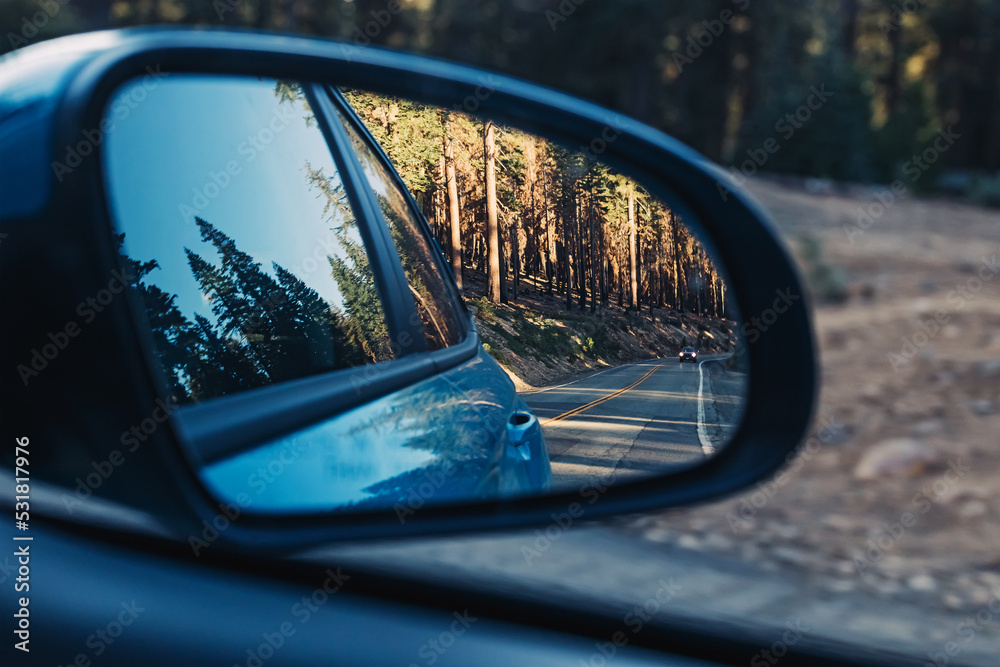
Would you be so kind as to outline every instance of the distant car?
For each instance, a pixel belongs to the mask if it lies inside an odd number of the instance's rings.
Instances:
[[[678,356],[680,364],[686,361],[694,362],[693,363],[697,362],[698,356],[697,350],[693,347],[684,347],[680,352]]]

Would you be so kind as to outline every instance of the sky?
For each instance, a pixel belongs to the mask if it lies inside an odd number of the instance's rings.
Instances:
[[[272,277],[271,260],[292,271],[334,305],[343,305],[326,260],[331,242],[338,246],[330,230],[333,222],[322,214],[326,199],[308,185],[306,163],[340,183],[332,156],[318,127],[305,124],[308,113],[301,101],[280,103],[274,80],[227,76],[174,74],[153,83],[139,79],[121,88],[108,105],[105,118],[113,124],[106,134],[104,156],[112,213],[118,231],[125,232],[125,252],[136,261],[158,260],[160,267],[145,280],[178,297],[177,305],[191,321],[195,312],[216,321],[188,266],[183,247],[190,248],[212,264],[219,264],[213,246],[201,241],[194,215],[204,218],[233,239],[239,249],[252,255]]]

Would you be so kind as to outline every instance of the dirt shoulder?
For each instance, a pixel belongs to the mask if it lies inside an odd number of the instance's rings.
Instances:
[[[860,214],[878,210],[875,189],[854,188],[828,195],[809,194],[800,186],[758,180],[749,184],[754,195],[773,213],[784,236],[799,254],[817,301],[815,316],[822,368],[822,393],[814,441],[779,484],[765,484],[724,502],[637,522],[633,528],[658,540],[684,544],[688,548],[727,554],[776,570],[796,569],[833,594],[857,591],[961,613],[973,613],[1000,596],[1000,297],[996,260],[1000,247],[1000,212],[947,201],[901,197],[868,224]],[[1000,638],[1000,623],[983,629],[985,636]],[[843,285],[822,284],[834,274]]]

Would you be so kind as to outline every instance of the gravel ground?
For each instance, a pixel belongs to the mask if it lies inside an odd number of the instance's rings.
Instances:
[[[800,255],[808,245],[822,250],[801,261],[816,298],[816,321],[822,368],[821,408],[811,442],[782,485],[764,484],[723,503],[634,520],[627,528],[638,537],[751,563],[770,571],[794,572],[828,594],[849,595],[858,610],[878,599],[927,612],[910,632],[916,641],[954,630],[964,619],[1000,602],[1000,299],[997,258],[1000,247],[1000,212],[947,201],[900,198],[869,223],[858,211],[877,212],[877,189],[857,188],[830,194],[810,194],[796,184],[756,181],[752,193],[773,213],[783,236]],[[993,616],[972,634],[1000,656],[1000,615],[986,611],[980,617]],[[842,284],[830,285],[832,274]]]

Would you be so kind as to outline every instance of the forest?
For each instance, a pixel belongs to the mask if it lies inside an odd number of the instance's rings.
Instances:
[[[913,185],[916,192],[942,188],[984,203],[1000,204],[1000,0],[804,0],[795,3],[746,0],[701,0],[697,2],[665,2],[658,0],[259,0],[7,0],[0,5],[0,54],[52,37],[89,30],[163,23],[263,29],[342,39],[361,49],[373,45],[410,50],[504,72],[572,93],[652,124],[723,165],[740,167],[768,138],[780,141],[781,150],[769,156],[761,171],[842,180],[887,183],[901,176],[902,166],[926,148],[938,131],[950,127],[963,136]],[[788,139],[775,126],[806,102],[814,86],[833,93]]]
[[[672,211],[634,181],[616,173],[586,153],[556,145],[541,138],[465,114],[358,91],[346,91],[346,97],[388,155],[420,206],[447,258],[460,289],[468,273],[485,276],[488,300],[495,304],[513,302],[526,287],[561,296],[566,310],[581,309],[595,314],[612,303],[627,310],[664,308],[719,317],[725,316],[725,286],[720,273],[686,224]]]
[[[255,258],[239,249],[234,240],[200,217],[196,221],[206,251],[184,249],[190,270],[210,305],[211,315],[183,312],[177,305],[177,296],[163,290],[152,281],[157,260],[139,261],[121,251],[126,234],[118,235],[122,267],[145,306],[160,367],[174,403],[195,402],[303,376],[389,359],[388,336],[378,303],[372,273],[363,250],[351,243],[343,228],[335,230],[339,241],[348,249],[348,258],[328,257],[331,272],[347,295],[345,312],[331,305],[296,275],[274,263],[272,276]]]

